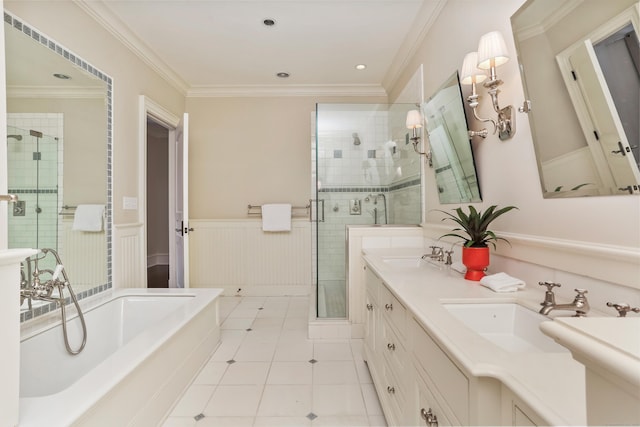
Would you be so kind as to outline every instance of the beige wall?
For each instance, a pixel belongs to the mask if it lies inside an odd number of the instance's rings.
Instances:
[[[138,210],[123,210],[122,201],[123,196],[138,197],[138,131],[139,95],[146,95],[176,115],[180,115],[184,110],[184,96],[170,85],[71,1],[4,1],[5,8],[44,33],[113,78],[113,110],[114,114],[113,155],[113,212],[114,224],[135,223],[139,221]]]
[[[278,202],[304,206],[312,196],[311,191],[311,119],[316,103],[349,102],[376,103],[386,102],[386,98],[347,98],[293,97],[236,98],[188,98],[187,111],[190,117],[190,153],[189,157],[190,207],[190,217],[194,219],[238,219],[247,217],[247,206]]]
[[[608,245],[623,246],[636,250],[640,245],[640,203],[638,196],[617,196],[543,200],[531,135],[527,115],[516,112],[516,133],[513,139],[503,142],[493,135],[482,141],[475,138],[473,142],[484,202],[478,206],[485,207],[492,204],[517,206],[521,209],[498,220],[496,227],[499,231],[579,241],[587,245],[591,242]],[[498,76],[506,82],[501,88],[500,105],[513,104],[515,108],[523,104],[524,98],[509,17],[525,2],[508,0],[487,0],[479,1],[449,0],[441,14],[403,73],[403,78],[390,91],[392,101],[421,63],[425,63],[424,74],[425,96],[430,96],[452,71],[460,69],[465,53],[476,50],[480,35],[493,30],[500,30],[505,37],[512,59],[498,70]],[[440,225],[440,215],[432,209],[450,209],[456,206],[438,204],[434,173],[432,169],[426,173],[426,224]],[[493,115],[485,88],[478,88],[483,102],[479,109],[479,116]],[[465,96],[471,88],[465,87]],[[476,121],[471,127],[479,127]]]

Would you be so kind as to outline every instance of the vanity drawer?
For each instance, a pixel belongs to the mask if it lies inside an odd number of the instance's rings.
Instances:
[[[406,402],[406,385],[401,381],[401,377],[392,369],[387,361],[382,362],[383,374],[383,380],[381,389],[379,392],[381,401],[385,401],[390,414],[385,412],[385,416],[387,417],[388,425],[404,425]]]
[[[379,352],[383,353],[384,357],[387,361],[394,372],[400,377],[402,377],[405,371],[408,360],[406,351],[402,341],[398,337],[392,328],[390,328],[388,322],[382,322],[381,327],[381,341],[379,344]]]
[[[406,309],[390,291],[386,286],[381,286],[379,292],[380,310],[389,321],[400,337],[403,337],[406,329]]]
[[[428,376],[434,386],[434,391],[440,394],[461,425],[469,425],[469,380],[414,318],[412,322],[413,346],[413,354],[417,367],[421,368]]]

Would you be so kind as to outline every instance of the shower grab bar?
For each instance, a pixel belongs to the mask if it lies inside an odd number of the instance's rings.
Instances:
[[[0,195],[0,201],[6,201],[10,203],[14,203],[18,201],[18,196],[14,194],[7,194],[5,195]]]

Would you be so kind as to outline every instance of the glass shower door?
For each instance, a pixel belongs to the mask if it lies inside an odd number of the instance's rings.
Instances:
[[[8,240],[9,248],[49,248],[58,249],[59,204],[58,189],[59,164],[58,159],[58,140],[54,137],[48,136],[36,130],[27,130],[12,126],[7,126],[8,182],[9,193],[17,195],[19,199],[17,203],[9,204],[8,221]]]
[[[316,196],[316,297],[318,318],[348,318],[346,231],[348,225],[416,224],[420,222],[421,208],[421,163],[408,139],[408,131],[405,126],[406,111],[417,108],[411,104],[318,104],[316,112],[315,186]]]

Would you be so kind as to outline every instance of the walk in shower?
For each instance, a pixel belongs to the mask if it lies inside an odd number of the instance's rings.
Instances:
[[[347,318],[346,253],[346,226],[354,225],[419,224],[421,216],[421,158],[413,150],[405,124],[407,111],[418,108],[413,104],[317,104],[316,121],[315,165],[313,182],[316,199],[315,208],[315,267],[317,299],[317,318]]]
[[[58,248],[59,207],[60,193],[58,195],[60,171],[58,139],[47,135],[40,131],[32,129],[23,129],[13,126],[7,126],[8,186],[9,193],[18,195],[19,201],[8,205],[8,242],[10,248]]]

